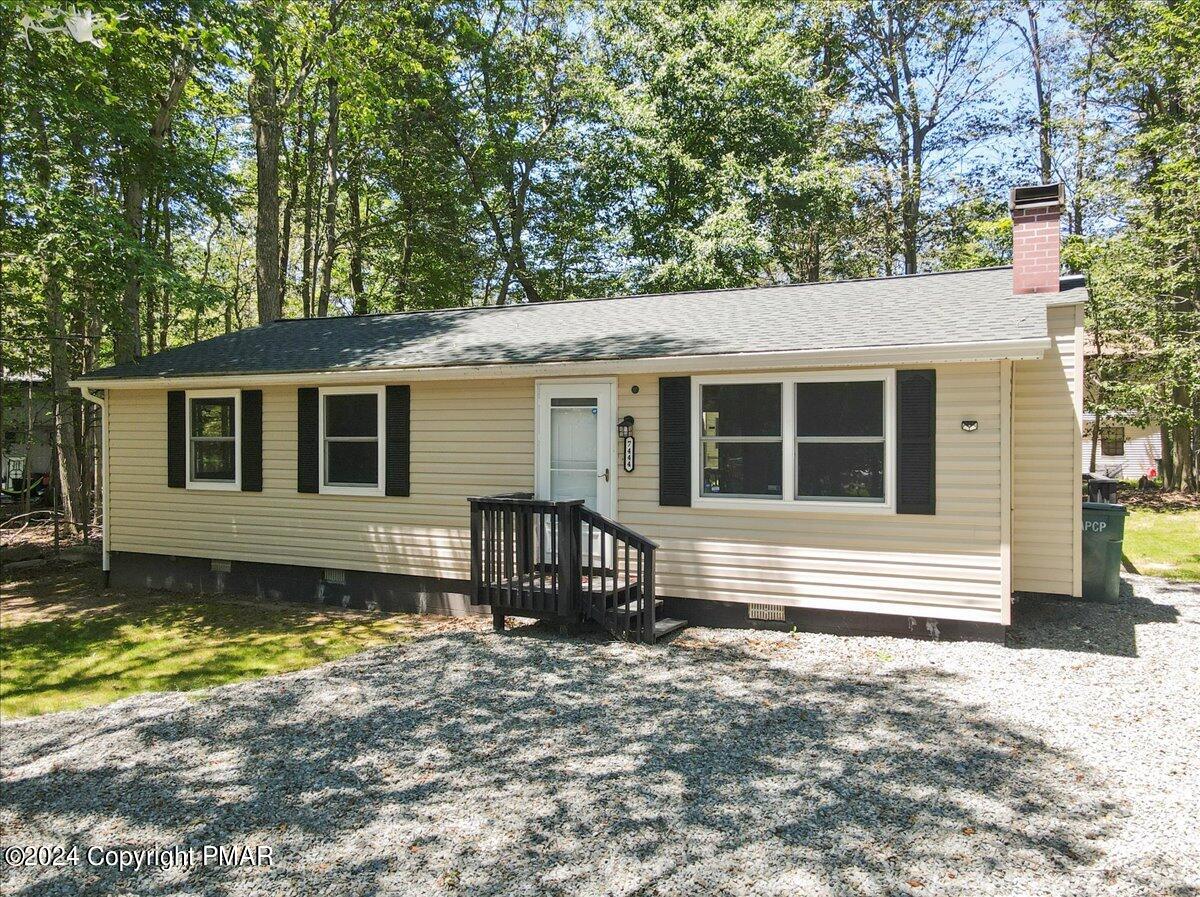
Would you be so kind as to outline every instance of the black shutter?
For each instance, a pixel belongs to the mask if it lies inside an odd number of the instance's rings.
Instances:
[[[386,386],[385,425],[386,423],[385,494],[389,496],[408,496],[410,492],[410,387],[406,385]]]
[[[186,484],[187,409],[186,395],[184,390],[172,390],[167,392],[167,486],[174,488],[184,488]]]
[[[665,377],[659,379],[659,478],[660,506],[691,506],[691,377]]]
[[[306,387],[297,389],[297,491],[303,493],[317,493],[319,489],[319,397],[318,388]]]
[[[261,492],[263,487],[262,430],[262,407],[263,395],[261,390],[241,390],[241,491]]]
[[[899,443],[897,452],[898,470],[898,514],[936,514],[935,482],[936,370],[900,370],[897,375],[897,396]]]

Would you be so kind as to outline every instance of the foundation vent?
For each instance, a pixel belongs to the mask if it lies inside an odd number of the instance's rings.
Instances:
[[[785,606],[781,605],[754,603],[748,604],[748,615],[749,619],[767,621],[781,622],[785,621]]]
[[[225,560],[212,559],[210,563],[210,568],[212,572],[225,573],[231,573],[231,561]]]
[[[325,568],[323,575],[323,581],[331,584],[346,585],[346,575],[344,570],[329,569]]]

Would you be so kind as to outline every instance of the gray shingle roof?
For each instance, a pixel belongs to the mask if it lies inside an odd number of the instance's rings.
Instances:
[[[528,363],[944,344],[1046,337],[1046,296],[1012,296],[1009,267],[867,280],[624,297],[609,299],[349,317],[284,320],[153,355],[139,362],[97,370],[80,379],[158,378],[245,373],[279,373],[354,369]]]

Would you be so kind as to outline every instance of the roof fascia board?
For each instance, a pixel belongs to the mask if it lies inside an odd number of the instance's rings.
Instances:
[[[240,373],[166,377],[150,377],[70,381],[72,387],[113,388],[150,388],[288,384],[375,383],[382,377],[412,380],[446,380],[476,378],[511,378],[573,376],[620,373],[695,372],[738,370],[765,370],[804,367],[891,365],[1040,359],[1051,346],[1048,336],[1018,340],[755,353],[667,356],[639,359],[418,367],[377,367],[347,370],[326,370],[278,373]]]
[[[1087,303],[1088,296],[1086,291],[1081,291],[1072,290],[1070,293],[1058,294],[1047,294],[1046,307],[1062,307]],[[1078,294],[1082,292],[1082,296]]]

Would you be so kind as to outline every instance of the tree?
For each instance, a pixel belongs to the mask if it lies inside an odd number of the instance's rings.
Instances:
[[[295,6],[288,0],[254,0],[250,10],[252,36],[249,40],[248,66],[251,74],[247,97],[247,107],[255,137],[256,203],[256,287],[259,323],[268,323],[282,316],[282,289],[280,269],[280,192],[279,169],[283,117],[292,108],[316,65],[320,62],[326,41],[336,29],[340,11],[347,0],[333,0],[326,7],[311,0],[303,0]],[[286,82],[280,86],[281,74]]]
[[[917,272],[929,194],[937,192],[948,173],[971,161],[971,150],[999,131],[1001,119],[989,102],[998,79],[1009,67],[998,52],[1001,36],[995,25],[993,5],[966,0],[860,0],[848,6],[846,25],[857,93],[874,137],[863,149],[890,174],[888,203],[896,223],[905,274]]]
[[[1077,3],[1071,14],[1080,27],[1096,36],[1099,57],[1096,74],[1104,103],[1133,115],[1131,126],[1114,136],[1119,154],[1115,177],[1107,186],[1122,202],[1119,210],[1126,224],[1124,231],[1097,244],[1092,251],[1091,280],[1094,285],[1090,314],[1097,332],[1122,364],[1098,366],[1096,386],[1106,403],[1143,424],[1157,418],[1163,427],[1163,477],[1168,488],[1200,489],[1193,435],[1200,417],[1200,202],[1195,186],[1200,180],[1200,84],[1194,75],[1200,68],[1200,1],[1168,0],[1162,3],[1132,5],[1104,0]]]
[[[1042,183],[1051,183],[1054,178],[1054,123],[1053,119],[1051,83],[1048,71],[1049,64],[1040,29],[1042,10],[1041,5],[1028,0],[1017,0],[1016,9],[1004,15],[1005,21],[1019,33],[1028,49],[1035,95],[1039,169]]]
[[[844,90],[843,46],[835,22],[820,4],[782,10],[751,2],[660,3],[616,2],[609,5],[599,25],[609,82],[602,156],[622,202],[614,229],[627,242],[635,286],[655,290],[714,287],[820,278],[827,264],[837,269],[853,196],[851,167],[840,160],[845,148],[832,116]]]

